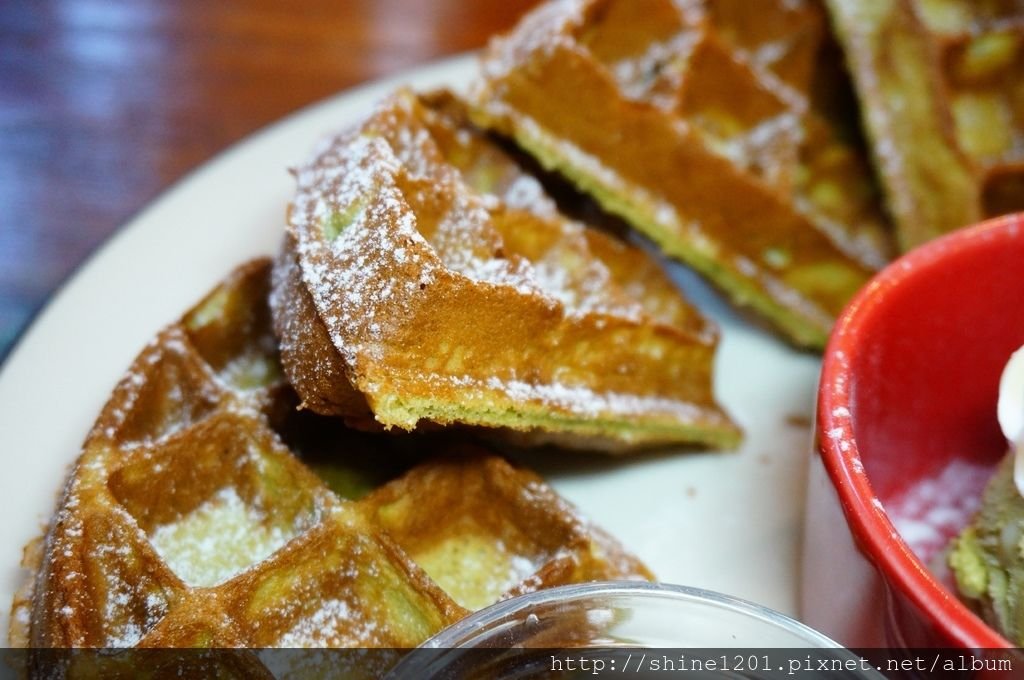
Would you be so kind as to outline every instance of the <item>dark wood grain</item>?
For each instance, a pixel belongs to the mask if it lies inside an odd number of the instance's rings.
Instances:
[[[508,28],[535,0],[185,0],[14,0],[0,3],[0,356],[45,297],[112,231],[183,174],[256,129],[296,109],[358,83],[409,68],[425,61],[482,46],[491,34]]]

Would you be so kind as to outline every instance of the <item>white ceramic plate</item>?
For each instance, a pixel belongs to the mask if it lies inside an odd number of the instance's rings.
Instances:
[[[60,290],[0,369],[0,447],[4,467],[0,482],[4,521],[0,524],[0,629],[6,634],[9,602],[23,575],[19,567],[22,546],[39,532],[53,510],[58,491],[86,433],[116,381],[149,338],[184,311],[238,263],[254,256],[273,253],[279,242],[293,181],[285,169],[302,161],[320,137],[355,120],[396,85],[404,82],[423,89],[443,85],[459,89],[474,75],[474,60],[467,55],[349,91],[302,111],[250,137],[185,178],[124,227]],[[792,351],[770,335],[745,323],[681,266],[672,271],[689,296],[720,323],[724,332],[715,379],[720,400],[747,432],[746,443],[737,453],[689,453],[632,459],[600,460],[568,454],[553,461],[530,460],[563,494],[634,550],[664,581],[715,590],[751,600],[793,614],[796,608],[797,557],[804,492],[805,459],[810,448],[808,428],[791,421],[810,416],[819,366],[816,357]]]

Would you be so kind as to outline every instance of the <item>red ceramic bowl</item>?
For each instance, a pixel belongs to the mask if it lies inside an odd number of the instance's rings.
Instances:
[[[817,450],[811,464],[802,577],[802,619],[847,646],[994,648],[1010,644],[958,600],[943,567],[943,547],[970,517],[984,484],[1007,447],[995,419],[999,377],[1011,353],[1024,343],[1024,214],[992,220],[931,242],[894,262],[869,283],[848,306],[834,330],[825,355],[818,397]]]

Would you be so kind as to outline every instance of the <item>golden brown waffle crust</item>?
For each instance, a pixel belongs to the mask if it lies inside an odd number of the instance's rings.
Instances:
[[[311,162],[297,171],[298,190],[289,212],[288,232],[276,268],[272,305],[287,372],[307,408],[344,417],[365,427],[370,411],[380,426],[413,429],[422,421],[442,425],[456,424],[559,435],[563,440],[614,451],[672,443],[703,442],[718,446],[735,445],[739,433],[715,402],[711,393],[711,367],[716,339],[708,324],[680,326],[660,321],[626,294],[597,255],[595,236],[576,223],[510,208],[495,196],[477,194],[444,158],[427,120],[425,106],[407,91],[386,100],[364,123],[325,142]],[[534,241],[600,268],[602,297],[539,274],[548,263],[530,259],[545,256]],[[603,257],[638,257],[636,252],[600,246]]]
[[[137,357],[99,416],[68,479],[46,536],[26,548],[24,565],[33,575],[14,600],[10,642],[37,647],[196,647],[346,646],[396,648],[414,646],[469,611],[459,600],[477,606],[517,593],[563,583],[609,578],[651,578],[646,568],[603,532],[591,526],[537,477],[477,448],[423,443],[435,454],[362,498],[350,501],[328,487],[284,442],[299,441],[315,421],[296,419],[296,396],[283,381],[269,320],[270,261],[259,260],[240,267],[178,322],[161,332]],[[353,464],[344,457],[360,447],[386,448],[389,440],[355,440],[356,433],[321,418],[316,427],[330,426],[335,468]],[[470,562],[431,561],[431,554],[451,555],[450,543],[476,545],[492,566],[516,565],[473,573]],[[453,589],[459,582],[475,582],[475,589]],[[427,516],[433,528],[421,527]]]
[[[736,304],[754,309],[797,345],[822,348],[836,316],[851,296],[885,260],[881,214],[856,194],[868,168],[853,163],[835,177],[827,193],[838,196],[843,208],[829,214],[786,177],[801,175],[795,170],[766,171],[727,152],[701,125],[703,111],[681,113],[689,102],[715,90],[714,79],[696,65],[692,82],[676,71],[701,45],[754,95],[770,98],[783,112],[770,119],[780,150],[770,167],[813,161],[817,146],[845,154],[855,151],[828,133],[825,145],[814,131],[821,119],[807,111],[807,99],[740,50],[728,53],[727,40],[716,35],[703,15],[696,18],[668,0],[648,5],[679,25],[677,35],[654,38],[647,52],[617,61],[599,53],[604,39],[623,50],[614,37],[624,33],[635,39],[633,23],[645,21],[622,0],[545,3],[525,18],[510,34],[494,39],[482,58],[481,77],[470,94],[475,122],[509,136],[547,168],[557,170],[610,211],[653,239],[666,254],[684,261],[725,291]],[[668,32],[652,20],[645,30]],[[655,87],[640,77],[648,69]],[[742,101],[732,113],[744,114]],[[756,127],[765,136],[770,128]],[[784,3],[765,3],[767,9]]]
[[[900,248],[905,251],[945,233],[980,220],[981,214],[977,169],[957,144],[935,47],[910,0],[889,0],[872,4],[845,0],[826,0],[856,82],[875,161],[885,187],[888,205],[895,221]]]
[[[889,0],[868,3],[832,0],[826,3],[857,87],[863,118],[904,251],[927,240],[982,219],[1024,210],[1024,6],[1013,0]]]

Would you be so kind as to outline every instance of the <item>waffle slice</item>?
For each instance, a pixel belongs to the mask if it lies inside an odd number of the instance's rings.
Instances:
[[[754,13],[748,3],[605,0],[569,0],[547,3],[528,15],[510,35],[494,40],[483,58],[482,75],[471,96],[476,122],[510,136],[548,168],[555,169],[655,241],[668,254],[687,262],[727,292],[736,303],[754,308],[797,344],[821,347],[837,314],[852,294],[887,257],[884,220],[872,192],[869,170],[810,95],[824,32],[821,17],[808,2],[761,2]]]
[[[276,266],[272,307],[285,370],[307,408],[322,414],[343,415],[352,425],[413,429],[421,422],[478,426],[564,444],[619,451],[629,447],[686,442],[726,446],[737,444],[739,431],[713,400],[711,379],[717,331],[675,292],[663,274],[639,251],[558,215],[538,183],[454,114],[458,103],[442,94],[426,102],[403,90],[386,101],[362,124],[329,141],[310,164],[297,172],[299,190],[292,204],[285,244]]]
[[[297,454],[316,456],[324,480],[352,479],[378,462],[366,454],[396,445],[391,437],[352,432],[335,420],[293,412],[298,399],[282,381],[269,320],[270,262],[246,264],[178,323],[161,333],[138,357],[105,406],[74,467],[45,540],[27,554],[35,573],[31,587],[13,603],[11,642],[39,647],[269,647],[344,646],[397,648],[414,646],[473,609],[518,592],[592,578],[650,578],[649,572],[604,533],[590,526],[534,475],[482,452],[430,442],[431,450],[449,451],[453,457],[423,461],[422,440],[406,440],[420,462],[360,500],[339,496]],[[128,661],[82,656],[80,664],[105,663],[103,674],[131,674]],[[490,559],[439,561],[437,555],[452,555],[461,544]],[[218,660],[232,667],[261,667],[253,655]],[[329,442],[329,450],[312,451],[314,441]],[[457,512],[438,511],[457,497]]]
[[[427,574],[463,607],[476,610],[506,596],[535,590],[537,582],[549,586],[610,578],[650,576],[645,567],[600,530],[576,521],[571,508],[537,477],[515,470],[499,458],[465,460],[441,460],[431,465],[423,465],[369,495],[363,502],[372,509],[372,516]],[[437,516],[446,517],[445,527],[436,528]]]
[[[936,236],[986,217],[1024,209],[1024,5],[1014,0],[889,0],[867,4],[845,0],[829,0],[828,5],[854,76],[875,155],[904,249],[909,248]]]

